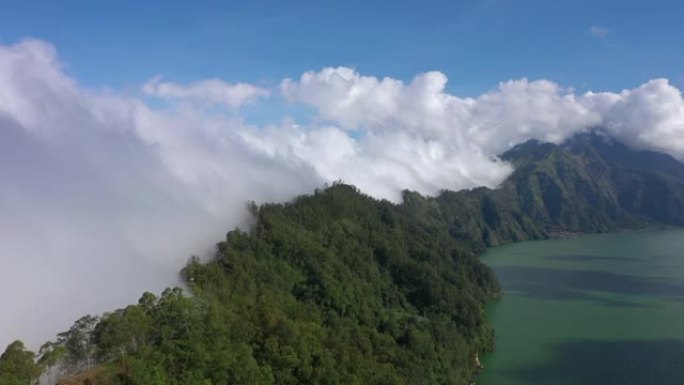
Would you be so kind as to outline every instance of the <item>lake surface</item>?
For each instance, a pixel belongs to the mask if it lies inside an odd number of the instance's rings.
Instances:
[[[484,370],[477,380],[478,385],[566,384],[589,385],[684,385],[684,231],[662,231],[590,235],[569,239],[518,243],[491,249],[482,259],[494,269],[504,289],[505,295],[488,306],[488,315],[497,333],[497,350],[483,359]]]

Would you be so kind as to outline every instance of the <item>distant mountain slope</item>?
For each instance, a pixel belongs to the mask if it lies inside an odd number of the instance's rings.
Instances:
[[[519,145],[502,155],[502,159],[515,164],[515,172],[495,190],[482,188],[469,191],[447,192],[436,198],[453,219],[452,230],[464,239],[477,239],[479,233],[484,244],[491,245],[512,241],[545,237],[560,232],[602,232],[620,229],[635,229],[653,226],[684,226],[684,164],[667,155],[648,151],[637,151],[597,133],[591,132],[573,137],[559,145],[530,141]]]
[[[563,143],[563,147],[575,154],[580,155],[589,151],[595,151],[606,161],[620,167],[631,169],[665,174],[680,180],[684,180],[684,164],[678,161],[670,155],[653,151],[631,149],[626,145],[609,137],[595,131],[572,137]]]

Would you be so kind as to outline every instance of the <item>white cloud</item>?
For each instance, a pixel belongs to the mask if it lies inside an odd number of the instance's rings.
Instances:
[[[611,31],[608,29],[604,27],[596,26],[594,25],[589,28],[589,32],[596,38],[600,40],[604,40],[610,33]]]
[[[623,91],[619,93],[587,93],[583,98],[582,102],[597,112],[601,117],[600,125],[606,129],[612,135],[635,147],[654,150],[668,153],[684,161],[684,101],[680,90],[673,86],[665,79],[654,79],[634,89]]]
[[[498,88],[474,98],[460,98],[445,91],[446,77],[437,71],[420,74],[407,84],[395,79],[362,76],[351,68],[339,67],[304,73],[299,80],[286,79],[281,82],[281,91],[289,101],[306,103],[316,108],[321,118],[346,129],[361,129],[383,139],[411,134],[418,143],[432,141],[445,148],[447,154],[482,154],[487,158],[501,153],[517,143],[533,138],[557,143],[577,132],[592,127],[604,127],[613,135],[635,146],[666,152],[684,160],[684,148],[680,143],[684,138],[684,101],[679,90],[664,79],[655,79],[637,88],[616,93],[599,93],[589,92],[579,95],[548,80],[512,80],[500,83]],[[472,170],[472,165],[481,163],[481,159],[467,155],[459,166],[469,175],[480,175]],[[500,180],[485,176],[497,167],[496,162],[490,162],[491,168],[484,166],[480,180]],[[468,182],[451,185],[446,181],[440,181],[443,187],[469,187]],[[466,159],[477,159],[470,165]]]
[[[401,188],[434,195],[444,188],[455,189],[498,185],[512,170],[495,156],[521,141],[533,138],[556,142],[588,127],[602,125],[619,138],[639,147],[663,150],[684,160],[684,102],[679,91],[665,80],[656,80],[622,93],[587,93],[579,95],[548,80],[511,80],[476,98],[461,98],[446,91],[447,76],[439,72],[422,73],[408,83],[395,79],[364,76],[349,67],[329,68],[282,81],[280,89],[287,101],[314,106],[322,123],[303,126],[291,120],[258,127],[247,124],[234,110],[244,103],[267,94],[267,90],[251,85],[233,86],[216,79],[182,86],[156,79],[143,87],[148,94],[193,101],[153,107],[139,98],[85,89],[63,72],[54,48],[43,41],[27,40],[11,46],[0,46],[0,213],[0,308],[0,346],[17,337],[36,344],[84,313],[95,313],[135,300],[143,290],[157,290],[175,282],[177,271],[190,253],[203,251],[221,238],[225,231],[245,222],[245,201],[284,201],[328,182],[344,180],[377,197],[399,200]],[[205,103],[224,105],[232,111],[204,108]]]
[[[215,105],[222,105],[232,109],[236,109],[247,103],[251,102],[269,95],[269,91],[264,88],[245,83],[230,84],[220,79],[208,79],[186,85],[183,85],[171,82],[163,82],[159,76],[157,76],[146,83],[143,87],[143,91],[148,95],[166,99],[181,99],[190,100]]]
[[[0,346],[15,338],[22,338],[35,346],[85,313],[96,313],[134,301],[145,290],[159,291],[168,285],[176,285],[179,268],[191,254],[208,251],[229,229],[245,223],[247,201],[283,200],[318,187],[322,182],[308,165],[274,155],[268,156],[245,140],[244,135],[257,129],[246,125],[240,120],[183,104],[156,111],[137,99],[85,90],[62,72],[53,47],[44,42],[28,40],[11,46],[0,46],[0,222],[0,308]]]

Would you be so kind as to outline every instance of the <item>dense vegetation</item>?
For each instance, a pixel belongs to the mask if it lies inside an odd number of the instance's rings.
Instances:
[[[468,384],[476,370],[476,356],[493,348],[493,333],[486,322],[483,303],[500,293],[495,277],[477,258],[487,246],[518,240],[548,237],[561,232],[594,232],[659,224],[684,225],[684,165],[665,155],[631,150],[593,133],[576,137],[561,146],[528,141],[502,156],[517,166],[515,173],[496,190],[481,188],[468,191],[446,192],[433,199],[405,191],[402,205],[372,199],[348,185],[337,184],[286,204],[253,205],[254,227],[248,232],[232,230],[218,246],[215,257],[205,264],[193,257],[182,272],[190,292],[188,296],[180,289],[168,289],[160,297],[145,292],[138,304],[96,317],[82,317],[55,342],[42,346],[38,361],[17,341],[0,358],[0,385],[31,384],[44,369],[59,366],[61,371],[79,374],[65,379],[62,384],[329,384]]]
[[[136,304],[96,318],[88,316],[79,319],[57,342],[65,349],[62,363],[75,374],[99,366],[91,375],[99,384],[402,384],[467,383],[475,369],[476,354],[492,349],[492,332],[485,321],[483,302],[500,292],[494,276],[471,251],[454,240],[431,209],[435,201],[409,197],[403,206],[375,200],[347,185],[339,184],[284,205],[266,205],[253,209],[257,220],[252,232],[231,231],[224,242],[218,243],[216,257],[206,265],[193,258],[182,272],[193,296],[185,296],[180,289],[167,290],[158,298],[148,293]]]

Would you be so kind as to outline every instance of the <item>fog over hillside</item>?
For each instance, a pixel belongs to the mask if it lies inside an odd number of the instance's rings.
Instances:
[[[318,69],[272,84],[229,83],[215,78],[182,83],[159,76],[133,88],[118,89],[82,87],[71,75],[51,43],[29,38],[11,45],[0,45],[0,268],[0,347],[19,337],[33,347],[69,326],[73,320],[85,313],[98,313],[136,300],[141,292],[177,284],[178,271],[191,254],[205,255],[227,230],[247,224],[247,202],[284,201],[340,179],[375,197],[398,201],[402,188],[433,196],[443,189],[455,190],[480,186],[495,187],[509,175],[513,167],[496,156],[518,143],[534,138],[557,143],[575,133],[596,127],[634,147],[660,151],[684,160],[684,102],[680,91],[662,78],[619,92],[590,92],[579,94],[552,81],[520,79],[504,81],[490,91],[474,98],[460,97],[446,90],[447,77],[439,71],[422,73],[407,81],[363,75],[356,69],[344,67]],[[291,112],[266,124],[253,125],[243,112],[245,107],[267,113],[274,103]],[[294,110],[303,105],[315,112],[304,120]]]

